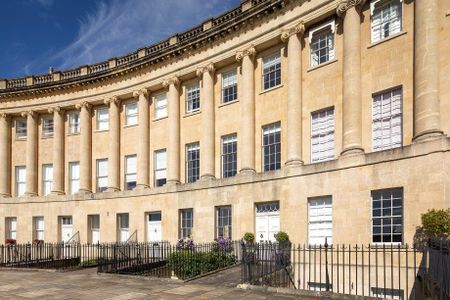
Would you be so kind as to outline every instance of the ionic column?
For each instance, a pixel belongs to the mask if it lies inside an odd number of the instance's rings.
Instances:
[[[11,197],[11,184],[10,180],[11,156],[11,149],[10,126],[10,119],[8,115],[1,113],[0,116],[0,197]]]
[[[215,149],[214,145],[215,139],[215,134],[214,95],[214,72],[215,70],[213,64],[210,64],[205,67],[199,68],[197,71],[197,76],[202,76],[202,89],[201,94],[202,98],[201,105],[201,114],[202,134],[200,146],[201,146],[201,154],[200,173],[202,179],[215,179],[215,170],[214,155]]]
[[[179,103],[180,99],[179,90],[179,80],[176,76],[171,78],[167,79],[163,82],[163,86],[168,88],[168,130],[169,138],[168,136],[169,143],[167,151],[168,156],[167,161],[167,184],[180,184],[180,110]]]
[[[138,163],[137,178],[137,188],[140,189],[145,188],[149,188],[150,184],[149,177],[149,152],[150,148],[149,141],[149,110],[148,93],[147,89],[142,89],[133,93],[133,97],[138,97],[138,105],[139,127],[139,146],[137,158]]]
[[[79,193],[92,193],[92,164],[91,160],[92,156],[92,146],[91,142],[92,138],[92,130],[91,109],[91,105],[86,101],[76,105],[77,109],[80,109],[80,121],[81,125],[80,132],[80,182]]]
[[[360,16],[356,6],[363,0],[342,0],[337,9],[337,14],[343,18],[343,110],[343,149],[340,155],[363,153],[362,143],[361,90],[361,52],[360,29]]]
[[[116,191],[120,190],[120,101],[117,97],[113,97],[104,100],[104,103],[109,106],[109,144],[108,167],[108,191]]]
[[[30,196],[38,196],[37,182],[38,176],[37,168],[38,170],[37,161],[37,129],[38,131],[37,115],[34,111],[22,112],[22,117],[27,117],[27,130],[26,153],[26,190],[25,195]]]
[[[244,50],[236,53],[236,61],[242,61],[241,71],[242,73],[241,104],[241,118],[239,143],[238,144],[239,149],[241,166],[240,173],[243,174],[250,174],[255,173],[255,137],[254,139],[255,131],[255,96],[254,73],[254,57],[256,52],[255,48],[252,46]]]
[[[53,114],[54,129],[53,138],[53,173],[52,194],[60,195],[64,194],[64,131],[64,113],[60,107],[56,107],[48,109],[49,113]]]
[[[288,58],[288,88],[287,123],[287,160],[285,164],[288,166],[295,165],[299,165],[303,164],[302,155],[302,67],[301,52],[302,48],[301,43],[301,39],[304,33],[305,29],[303,22],[282,33],[281,38],[282,42],[287,42]]]
[[[415,36],[414,41],[414,136],[413,140],[418,141],[442,135],[443,133],[441,129],[440,122],[439,85],[439,9],[438,0],[419,1],[414,1],[414,24],[415,28],[414,32]]]

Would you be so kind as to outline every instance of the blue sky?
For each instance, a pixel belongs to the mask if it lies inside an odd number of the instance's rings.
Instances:
[[[0,0],[0,78],[10,78],[47,73],[50,65],[59,71],[97,62],[127,53],[162,40],[176,33],[181,32],[199,24],[203,21],[238,5],[241,0]]]

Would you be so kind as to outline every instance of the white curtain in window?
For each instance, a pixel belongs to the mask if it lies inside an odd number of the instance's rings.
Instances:
[[[167,99],[166,94],[160,94],[155,97],[155,118],[159,118],[166,117],[167,115]]]
[[[50,194],[52,189],[53,171],[53,166],[51,165],[44,165],[43,168],[43,194],[44,196]]]
[[[127,116],[126,124],[128,125],[132,125],[137,124],[138,120],[137,119],[138,110],[137,109],[137,103],[135,102],[131,102],[133,103],[128,103],[126,106],[126,118]]]
[[[97,130],[108,130],[109,126],[109,112],[107,108],[105,108],[97,110]]]
[[[35,239],[40,240],[44,240],[44,217],[36,217],[35,220]]]
[[[401,31],[401,25],[402,13],[401,0],[375,0],[371,2],[372,32],[372,43],[376,42],[392,35]]]
[[[79,171],[80,171],[79,167],[79,163],[78,162],[76,163],[72,163],[69,165],[70,185],[70,189],[71,193],[75,193],[78,192],[79,188]]]
[[[156,170],[156,174],[155,172],[156,179],[161,179],[166,178],[166,151],[164,150],[165,151],[160,151],[156,152],[156,164],[155,168]]]
[[[18,167],[16,168],[17,188],[17,195],[20,196],[24,195],[26,191],[26,167],[22,166],[23,167]]]
[[[332,201],[331,197],[327,196],[327,197],[314,198],[309,201],[309,211],[308,222],[309,220],[308,228],[309,244],[314,245],[323,245],[326,239],[328,244],[332,244]]]
[[[374,151],[394,148],[402,146],[402,89],[399,88],[373,97],[372,118],[373,118],[372,127],[372,142]]]
[[[312,129],[311,154],[311,158],[312,162],[316,162],[328,160],[334,158],[334,108],[329,110],[315,113],[312,114]]]
[[[97,162],[98,186],[101,187],[107,187],[108,183],[108,177],[107,179],[108,173],[108,160],[106,159],[102,159],[104,160],[98,160]]]
[[[126,178],[126,182],[131,182],[136,181],[137,165],[137,159],[135,155],[134,156],[130,156],[126,157],[126,174],[127,174]]]

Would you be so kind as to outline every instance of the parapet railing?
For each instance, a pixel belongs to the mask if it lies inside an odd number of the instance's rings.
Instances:
[[[242,2],[239,6],[216,17],[212,18],[193,28],[184,32],[177,34],[163,41],[122,56],[109,59],[109,60],[90,65],[78,67],[79,68],[63,71],[53,71],[49,74],[39,75],[13,79],[0,79],[0,91],[5,90],[11,90],[20,89],[33,86],[47,85],[56,82],[75,79],[90,75],[106,72],[118,67],[126,66],[135,62],[145,57],[151,57],[156,56],[172,46],[177,45],[191,41],[197,38],[205,32],[233,21],[239,16],[251,9],[258,7],[266,3],[275,5],[284,0],[247,0]]]

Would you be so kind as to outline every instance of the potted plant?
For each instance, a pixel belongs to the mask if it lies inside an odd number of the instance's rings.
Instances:
[[[242,248],[243,246],[243,258],[245,263],[250,264],[255,264],[256,262],[255,247],[254,243],[255,241],[255,237],[254,233],[246,232],[243,237]]]
[[[289,239],[289,235],[285,232],[281,231],[275,234],[275,238],[278,244],[277,246],[278,250],[275,255],[276,263],[277,266],[282,267],[287,267],[290,263],[290,249],[291,243]]]

